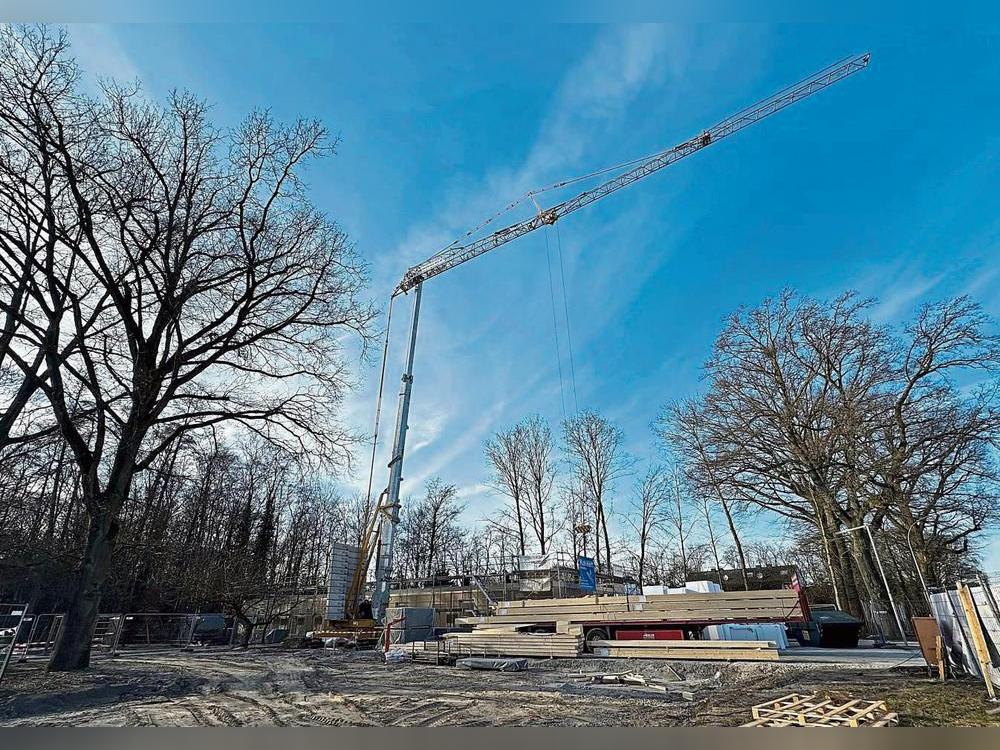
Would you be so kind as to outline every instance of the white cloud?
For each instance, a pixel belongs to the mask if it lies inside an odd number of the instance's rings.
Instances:
[[[115,79],[122,82],[142,81],[143,77],[138,67],[109,26],[98,24],[72,24],[67,27],[70,35],[71,49],[85,75],[85,80],[91,88],[96,89],[99,81],[109,79]]]
[[[921,269],[918,261],[898,261],[890,265],[871,269],[854,284],[854,288],[864,297],[874,297],[877,301],[872,311],[872,317],[875,321],[883,323],[894,323],[911,315],[927,294],[934,290],[946,278],[944,273],[928,275]]]
[[[419,262],[469,229],[475,218],[490,216],[501,206],[529,191],[570,175],[576,170],[598,166],[585,158],[589,149],[621,121],[629,105],[647,88],[662,81],[666,71],[679,75],[686,47],[677,40],[669,45],[670,34],[666,27],[649,24],[614,28],[599,38],[592,49],[565,77],[557,90],[551,110],[543,119],[534,143],[523,163],[514,168],[497,170],[482,179],[483,188],[472,193],[465,189],[456,190],[442,202],[442,210],[429,221],[411,227],[395,252],[386,258],[383,267],[391,267],[396,279],[401,266]]]
[[[467,316],[457,309],[460,300],[424,295],[403,495],[419,493],[425,480],[437,475],[464,488],[470,521],[482,514],[492,495],[482,483],[487,471],[480,446],[501,421],[513,421],[542,408],[558,409],[559,388],[553,351],[543,268],[540,276],[517,279],[519,294],[511,295],[510,304],[532,309],[534,293],[545,287],[544,314],[526,331],[511,330],[507,312],[473,308]],[[391,289],[404,267],[419,262],[467,230],[469,225],[531,189],[601,166],[638,103],[653,99],[660,105],[680,99],[687,72],[702,42],[665,26],[616,27],[601,33],[589,51],[564,75],[523,162],[491,171],[477,179],[481,187],[469,189],[469,178],[439,199],[436,214],[407,228],[395,250],[377,259],[376,284]],[[626,268],[623,251],[641,246],[646,206],[641,201],[624,204],[617,218],[600,226],[592,220],[577,222],[595,252],[586,256],[587,272],[578,277],[579,313],[588,321],[573,333],[576,350],[615,321],[656,267]],[[408,304],[398,306],[385,398],[392,400],[408,317]],[[377,478],[384,476],[395,408],[385,402]],[[565,249],[567,282],[574,278],[574,267],[581,257],[567,236]],[[676,236],[658,238],[660,263],[668,256]],[[724,57],[732,53],[733,45],[712,45],[707,54]],[[576,372],[583,377],[594,368],[577,358]],[[580,381],[581,407],[588,386]],[[506,278],[504,289],[510,289],[516,282]]]

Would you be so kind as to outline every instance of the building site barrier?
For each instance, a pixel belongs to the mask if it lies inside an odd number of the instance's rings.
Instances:
[[[12,657],[19,645],[28,608],[28,604],[0,603],[0,655],[0,682],[1,682]]]

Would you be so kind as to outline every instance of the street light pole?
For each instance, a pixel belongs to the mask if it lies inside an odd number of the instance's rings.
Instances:
[[[859,526],[853,527],[837,532],[839,534],[845,534],[862,529],[867,533],[878,568],[885,587],[886,593],[899,631],[903,639],[904,647],[909,645],[901,619],[890,589],[889,584],[882,565],[880,557],[868,524],[864,524]]]
[[[917,560],[910,536],[911,532],[915,527],[918,521],[914,521],[907,529],[906,538],[912,560],[920,581],[923,592],[929,606],[932,606],[930,593],[920,566]]]

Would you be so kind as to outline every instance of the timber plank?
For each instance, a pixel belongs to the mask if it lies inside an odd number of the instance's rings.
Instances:
[[[660,648],[696,650],[751,650],[772,649],[776,648],[774,642],[768,641],[725,642],[721,641],[636,641],[619,640],[615,641],[591,641],[592,645],[613,648],[630,648],[655,649]]]
[[[594,654],[602,657],[617,658],[716,661],[778,661],[778,651],[773,649],[749,649],[743,650],[723,649],[713,650],[661,649],[595,648]]]
[[[674,602],[721,601],[754,600],[798,601],[798,592],[790,589],[773,590],[675,594],[639,595],[631,596],[580,597],[557,599],[534,599],[502,601],[497,603],[498,608],[527,608],[558,606],[583,606],[607,604],[624,604]]]

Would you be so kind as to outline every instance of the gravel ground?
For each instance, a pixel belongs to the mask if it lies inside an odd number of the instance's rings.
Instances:
[[[387,665],[373,652],[267,651],[127,655],[96,661],[87,672],[48,674],[40,663],[13,664],[0,689],[0,726],[35,725],[86,726],[226,726],[361,725],[392,726],[500,725],[610,726],[737,725],[750,720],[749,706],[792,692],[818,692],[844,698],[882,699],[909,725],[1000,725],[1000,715],[989,715],[983,686],[970,680],[940,683],[927,679],[925,669],[866,669],[778,663],[713,663],[578,659],[532,661],[530,670],[522,673],[475,672],[420,663]],[[666,694],[633,687],[588,685],[572,679],[574,673],[635,671],[649,677],[670,677],[672,667],[685,681]]]

